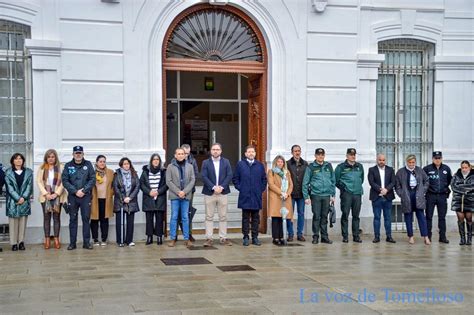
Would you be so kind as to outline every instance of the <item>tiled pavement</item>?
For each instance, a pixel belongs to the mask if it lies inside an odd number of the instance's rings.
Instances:
[[[270,238],[265,238],[261,247],[242,247],[239,238],[235,238],[233,247],[216,246],[218,250],[189,250],[179,242],[176,248],[138,243],[134,248],[119,248],[112,244],[89,251],[80,248],[70,253],[65,249],[44,251],[40,245],[30,245],[25,252],[13,252],[5,245],[0,257],[0,313],[37,314],[83,314],[87,313],[106,314],[148,313],[193,314],[289,313],[380,314],[468,314],[474,309],[474,284],[473,251],[471,247],[457,245],[457,235],[450,235],[451,245],[442,245],[434,242],[432,246],[424,246],[419,237],[415,245],[407,245],[404,235],[396,234],[397,244],[380,243],[373,245],[368,235],[362,244],[343,244],[336,236],[332,245],[304,243],[304,246],[280,247],[272,245]],[[212,264],[176,265],[165,265],[162,258],[186,258],[203,257]],[[452,297],[464,301],[453,303],[432,303],[433,290],[438,294],[458,294]],[[246,265],[256,269],[247,271],[233,271],[236,267],[226,272],[216,267]],[[403,301],[396,302],[401,292],[413,293]],[[419,303],[408,300],[415,293],[421,293]],[[384,289],[393,289],[387,300]],[[424,302],[428,288],[431,301]],[[366,299],[370,293],[374,294],[371,302]]]

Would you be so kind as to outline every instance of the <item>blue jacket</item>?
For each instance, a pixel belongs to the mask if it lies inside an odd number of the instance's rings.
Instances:
[[[83,159],[82,164],[76,164],[74,160],[72,160],[65,165],[62,175],[62,180],[64,188],[66,189],[70,196],[74,195],[78,190],[83,189],[84,194],[88,195],[92,193],[92,189],[96,183],[96,176],[94,168],[91,162]]]
[[[204,185],[202,191],[203,194],[209,196],[214,194],[212,189],[216,184],[216,175],[213,161],[212,157],[203,161],[201,169],[201,174]],[[224,188],[221,194],[226,194],[230,193],[229,185],[232,180],[232,171],[229,160],[221,157],[219,164],[219,186],[222,186]]]
[[[440,165],[439,169],[433,164],[428,165],[423,168],[424,171],[427,175],[429,179],[429,187],[427,193],[436,194],[445,194],[448,196],[450,192],[449,186],[452,180],[452,174],[451,170],[448,165],[442,164]]]
[[[267,182],[266,174],[264,165],[255,159],[251,166],[246,159],[238,162],[233,177],[233,181],[235,188],[239,191],[238,208],[258,211],[258,210],[262,209],[262,193],[266,190]]]

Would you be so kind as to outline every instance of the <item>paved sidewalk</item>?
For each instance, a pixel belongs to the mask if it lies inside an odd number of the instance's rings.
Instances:
[[[300,243],[304,246],[280,247],[272,245],[269,237],[263,238],[263,246],[242,247],[240,238],[234,238],[232,247],[214,246],[218,249],[204,250],[189,250],[179,241],[176,248],[138,243],[134,248],[119,248],[113,244],[90,251],[80,248],[69,253],[66,248],[45,250],[40,245],[30,245],[25,252],[11,252],[9,246],[3,245],[4,252],[0,254],[0,313],[35,314],[83,314],[87,313],[108,314],[144,313],[193,314],[292,313],[377,314],[469,314],[474,308],[474,287],[473,248],[459,245],[457,234],[450,235],[451,244],[447,245],[434,242],[432,246],[424,246],[419,236],[415,245],[407,245],[405,235],[395,234],[397,244],[372,244],[370,237],[365,237],[362,244],[344,244],[335,236],[333,245]],[[182,265],[165,265],[161,258],[192,258],[202,257],[207,264]],[[222,271],[216,267],[246,265],[247,271]],[[449,301],[433,303],[433,297],[442,299],[447,293]],[[198,248],[204,242],[199,239],[196,244]],[[188,263],[200,263],[193,260]],[[232,270],[239,267],[227,267]],[[180,260],[171,263],[184,262]]]

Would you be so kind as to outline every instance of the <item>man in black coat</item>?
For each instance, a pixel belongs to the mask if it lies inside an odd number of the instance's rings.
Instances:
[[[429,179],[429,187],[426,196],[426,213],[428,236],[431,242],[432,234],[432,222],[435,206],[437,207],[438,215],[439,241],[441,243],[449,243],[449,241],[446,237],[446,225],[447,203],[447,199],[450,193],[449,185],[450,185],[452,178],[452,173],[450,167],[442,163],[442,151],[434,151],[432,155],[432,164],[428,165],[423,168]]]
[[[308,163],[301,157],[301,147],[296,144],[291,147],[292,158],[287,162],[287,166],[292,178],[293,186],[293,190],[291,194],[292,200],[293,210],[297,210],[298,215],[297,224],[297,241],[305,241],[303,234],[304,227],[305,213],[305,201],[303,195],[302,186],[303,180]],[[293,223],[292,220],[287,220],[288,237],[288,241],[293,241],[294,233]]]
[[[392,238],[391,231],[391,218],[392,202],[395,197],[394,192],[394,188],[396,181],[394,169],[386,165],[386,157],[382,154],[377,154],[377,165],[369,168],[368,177],[369,184],[371,188],[369,197],[372,202],[374,217],[373,223],[375,236],[373,242],[374,243],[380,242],[381,215],[383,211],[385,233],[386,231],[386,241],[390,243],[395,243],[396,241]]]
[[[3,166],[0,162],[0,195],[4,194],[3,193],[3,187],[5,184],[5,174],[3,170]]]

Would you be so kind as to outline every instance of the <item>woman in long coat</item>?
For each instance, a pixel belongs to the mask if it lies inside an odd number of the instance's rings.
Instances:
[[[431,243],[428,237],[427,223],[424,211],[426,207],[426,202],[425,195],[429,186],[429,181],[427,175],[420,167],[416,166],[416,155],[408,155],[406,159],[406,166],[401,168],[397,171],[395,191],[401,200],[402,210],[404,214],[405,221],[410,244],[414,244],[413,227],[413,213],[416,214],[421,236],[423,237],[426,245],[430,245]]]
[[[33,193],[33,171],[29,168],[25,167],[25,157],[20,153],[14,153],[10,160],[11,167],[6,170],[5,175],[6,189],[7,193],[6,200],[6,214],[9,219],[10,243],[12,246],[12,251],[25,250],[24,240],[28,216],[31,214],[31,208],[30,199]]]
[[[96,171],[96,183],[92,190],[91,211],[91,229],[94,245],[106,246],[108,237],[109,225],[109,218],[112,218],[114,214],[114,207],[113,200],[114,192],[113,187],[114,171],[106,167],[106,158],[103,154],[96,157],[95,173]],[[101,242],[99,242],[99,226],[100,224],[101,236]]]
[[[161,156],[156,153],[151,155],[149,165],[143,166],[142,173],[140,179],[140,187],[143,193],[142,204],[142,209],[146,214],[146,230],[147,240],[146,245],[152,244],[153,240],[153,235],[157,235],[157,245],[161,245],[163,242],[162,238],[164,233],[164,218],[166,207],[167,197],[166,193],[168,189],[166,182],[166,170],[162,165]]]
[[[124,245],[135,246],[133,241],[134,223],[134,214],[139,211],[138,198],[140,187],[139,179],[130,159],[124,157],[119,162],[120,167],[116,171],[113,183],[115,196],[114,197],[114,211],[116,214],[116,239],[119,247],[123,247]]]
[[[46,151],[44,157],[44,161],[37,173],[36,181],[39,189],[39,201],[41,204],[43,211],[43,224],[45,240],[44,241],[44,249],[50,249],[50,243],[51,218],[53,218],[54,238],[54,247],[59,250],[60,246],[60,242],[59,238],[61,222],[60,223],[61,207],[67,200],[67,192],[64,188],[61,177],[63,167],[60,163],[57,152],[53,148]]]
[[[451,182],[451,187],[453,191],[452,206],[452,210],[456,212],[458,220],[458,225],[460,236],[460,245],[472,245],[472,213],[474,210],[474,170],[469,162],[465,160],[461,162],[461,166],[455,174]],[[465,221],[467,226],[467,238],[466,240]]]
[[[268,188],[269,188],[268,195],[269,200],[267,213],[272,219],[272,232],[273,244],[278,245],[282,245],[285,243],[283,239],[283,218],[280,210],[284,207],[288,210],[288,213],[286,219],[291,221],[293,217],[291,194],[293,187],[291,176],[287,168],[286,162],[283,156],[278,155],[273,161],[271,170],[268,170],[267,174]]]

